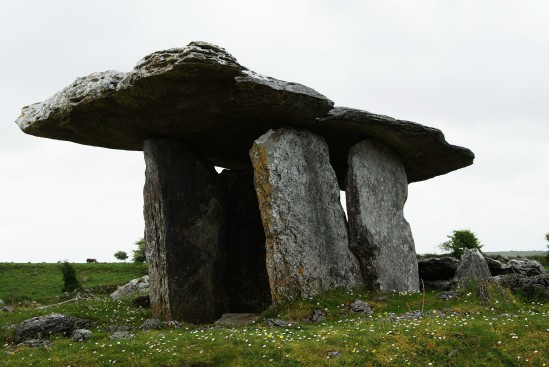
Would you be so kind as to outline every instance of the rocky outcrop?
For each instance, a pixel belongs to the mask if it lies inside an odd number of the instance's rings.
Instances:
[[[347,152],[351,146],[365,139],[374,139],[385,144],[399,156],[406,171],[408,182],[420,181],[473,164],[474,155],[470,150],[448,144],[439,130],[414,123],[359,110],[339,107],[333,109],[333,102],[309,87],[260,75],[240,65],[234,57],[221,47],[203,42],[193,42],[185,47],[155,52],[142,59],[130,73],[106,71],[79,78],[75,82],[45,101],[24,107],[17,123],[24,132],[32,135],[116,149],[141,150],[145,139],[156,137],[169,137],[187,141],[211,160],[215,165],[233,169],[249,168],[248,151],[255,139],[269,129],[288,127],[311,130],[327,139],[334,169],[343,188],[347,168]]]
[[[35,317],[25,320],[17,327],[15,335],[15,342],[20,343],[26,340],[39,339],[54,334],[61,334],[70,335],[74,330],[92,324],[89,320],[80,319],[60,314],[51,314],[51,315]]]
[[[474,282],[491,276],[488,266],[482,254],[476,249],[469,249],[465,248],[460,260],[460,265],[458,266],[454,280],[458,287],[466,285],[470,282]]]
[[[144,277],[134,279],[122,286],[119,286],[115,292],[111,293],[111,297],[114,299],[127,298],[134,297],[142,295],[148,295],[149,289],[149,275],[142,276]]]
[[[376,142],[364,141],[353,146],[349,153],[349,166],[346,183],[347,208],[349,221],[350,247],[359,260],[362,276],[367,285],[382,292],[393,291],[419,291],[419,276],[414,243],[410,227],[403,214],[404,205],[407,199],[408,185],[404,168],[398,157],[386,147]]]
[[[549,300],[549,273],[546,273],[529,277],[525,275],[516,273],[514,274],[510,274],[500,275],[492,278],[501,285],[509,288],[513,291],[528,299]]]
[[[227,310],[240,313],[245,312],[262,312],[272,303],[266,266],[265,235],[261,219],[258,202],[253,183],[253,170],[243,171],[225,170],[220,174],[226,189],[226,236],[225,240],[226,248],[226,267],[224,277],[224,282],[228,300]]]
[[[334,172],[329,163],[328,149],[323,139],[309,132],[290,129],[271,130],[256,140],[249,153],[254,167],[255,183],[263,225],[266,236],[266,260],[273,302],[278,303],[282,301],[315,296],[321,292],[340,287],[352,287],[361,284],[358,262],[349,249],[345,216],[339,200],[339,190]]]
[[[488,257],[484,257],[489,269],[492,276],[496,276],[510,273],[511,271],[509,267],[501,262],[501,261]]]
[[[528,276],[533,276],[546,274],[547,272],[543,266],[540,262],[536,260],[524,259],[513,259],[508,261],[507,266],[509,273],[514,273],[523,275]]]
[[[225,227],[224,186],[213,166],[186,144],[175,139],[150,139],[145,141],[144,148],[146,166],[144,196],[146,255],[149,266],[150,299],[153,318],[160,318],[199,322],[213,321],[222,314],[226,304],[225,290],[222,280],[224,269],[224,245]]]

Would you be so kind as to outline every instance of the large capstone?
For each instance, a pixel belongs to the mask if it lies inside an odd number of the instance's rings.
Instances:
[[[261,220],[257,198],[253,183],[253,170],[244,171],[232,170],[225,170],[220,174],[226,188],[227,203],[226,208],[227,215],[226,248],[226,267],[224,281],[228,298],[228,311],[233,312],[263,312],[271,303],[271,298],[268,278],[266,269],[265,236]]]
[[[283,301],[314,296],[324,291],[341,287],[350,287],[362,284],[357,260],[349,249],[347,229],[344,212],[341,206],[337,179],[329,161],[328,147],[323,139],[307,131],[299,131],[292,129],[269,130],[256,140],[250,152],[250,156],[254,167],[255,185],[263,224],[266,236],[266,254],[267,268],[273,302],[277,303]]]
[[[333,167],[343,189],[347,166],[347,153],[351,146],[365,139],[374,139],[388,146],[401,157],[409,182],[425,180],[472,164],[474,156],[470,150],[448,144],[440,130],[407,121],[355,109],[340,107],[333,108],[333,102],[321,94],[306,86],[258,74],[239,64],[233,56],[221,47],[204,42],[192,42],[187,47],[158,51],[146,56],[130,72],[104,71],[81,77],[45,101],[24,107],[16,122],[24,132],[32,135],[115,149],[141,150],[145,139],[157,137],[177,138],[189,142],[215,165],[233,169],[249,169],[248,151],[255,139],[269,129],[289,127],[309,130],[327,139]]]
[[[149,139],[144,142],[144,150],[146,166],[146,178],[144,190],[144,205],[146,254],[149,267],[150,297],[153,317],[197,322],[214,321],[222,314],[226,303],[226,298],[222,279],[224,268],[223,240],[225,233],[224,186],[213,166],[182,141],[171,139]]]
[[[349,222],[350,246],[359,260],[363,279],[368,286],[380,291],[419,291],[419,276],[414,243],[410,227],[403,214],[403,209],[408,194],[406,173],[400,160],[388,147],[373,141],[364,141],[353,146],[349,153],[346,193]]]

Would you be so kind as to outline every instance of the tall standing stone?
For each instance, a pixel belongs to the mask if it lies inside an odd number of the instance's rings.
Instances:
[[[223,184],[212,165],[198,155],[184,142],[173,139],[147,139],[143,147],[146,165],[146,178],[144,190],[144,205],[146,252],[149,268],[150,294],[153,317],[197,322],[214,321],[224,310],[226,299],[222,279],[224,263],[223,240],[225,232],[224,193]]]
[[[357,260],[349,249],[347,228],[344,213],[340,202],[339,189],[335,173],[329,162],[328,148],[324,139],[309,132],[290,129],[269,131],[256,140],[250,152],[250,156],[254,167],[255,186],[266,237],[266,260],[273,303],[314,296],[321,292],[335,288],[356,286],[362,283]]]
[[[363,141],[353,146],[349,151],[346,189],[347,207],[349,222],[350,244],[353,251],[358,257],[363,278],[368,286],[381,291],[419,291],[419,276],[414,243],[410,227],[403,214],[403,208],[407,199],[408,183],[405,170],[399,158],[387,147],[379,143],[371,141]]]
[[[220,174],[226,188],[226,205],[227,219],[226,224],[227,228],[226,235],[226,266],[224,281],[228,299],[228,312],[262,312],[272,303],[266,266],[265,237],[259,209],[258,201],[253,182],[253,170],[225,170]]]

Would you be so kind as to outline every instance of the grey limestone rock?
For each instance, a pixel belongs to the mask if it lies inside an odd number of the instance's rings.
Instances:
[[[117,290],[111,294],[111,298],[116,299],[134,297],[140,295],[147,295],[149,291],[149,275],[142,276],[144,277],[134,279],[122,286],[119,286]]]
[[[285,320],[277,319],[266,319],[264,322],[266,326],[273,327],[279,327],[283,328],[292,326],[291,322]]]
[[[143,322],[143,324],[138,328],[143,331],[154,330],[158,330],[162,329],[163,324],[162,321],[161,321],[157,319],[148,319]]]
[[[326,320],[326,312],[323,311],[319,309],[314,309],[309,319],[309,321],[314,323],[317,322],[321,322]]]
[[[546,274],[547,272],[543,266],[540,262],[536,260],[524,259],[513,259],[508,261],[507,266],[509,270],[508,273],[515,273],[527,276],[533,276]]]
[[[273,303],[311,297],[327,290],[343,287],[347,288],[360,285],[361,281],[357,260],[349,249],[345,216],[339,200],[339,190],[334,172],[329,163],[328,149],[323,139],[307,131],[299,131],[291,129],[269,130],[256,140],[249,153],[254,167],[255,183],[263,225],[266,235],[266,260]]]
[[[406,178],[409,183],[425,180],[440,175],[471,165],[474,159],[474,154],[468,149],[458,146],[451,145],[445,141],[444,135],[440,130],[405,120],[399,120],[391,117],[345,107],[335,107],[325,116],[320,117],[311,130],[325,137],[330,149],[331,161],[340,182],[341,187],[344,187],[348,163],[347,158],[348,152],[353,145],[363,140],[376,140],[387,146],[399,157],[406,172]]]
[[[477,281],[491,276],[488,266],[482,254],[476,249],[469,249],[465,248],[460,260],[460,264],[456,271],[456,274],[454,279],[457,286],[460,287],[472,281]]]
[[[349,308],[351,312],[358,313],[364,313],[371,314],[372,310],[370,306],[364,301],[360,300],[356,300],[350,304]]]
[[[17,327],[15,335],[15,341],[18,343],[31,339],[39,339],[48,335],[61,333],[69,335],[74,330],[90,324],[89,320],[80,319],[60,314],[50,314],[52,315],[40,316],[31,318],[24,321]]]
[[[496,276],[504,274],[507,274],[512,272],[511,268],[505,264],[504,264],[498,260],[489,257],[485,257],[485,260],[489,268],[490,272],[492,276]]]
[[[171,137],[187,141],[211,159],[218,166],[235,169],[249,168],[248,151],[255,139],[270,128],[294,125],[305,127],[314,123],[315,118],[328,112],[334,103],[312,89],[296,83],[282,81],[255,73],[240,65],[234,57],[221,47],[204,42],[193,42],[185,47],[155,52],[142,59],[130,73],[112,72],[96,73],[78,80],[46,101],[25,107],[16,122],[24,132],[33,135],[116,149],[133,150],[143,150],[143,140],[156,137]]]
[[[73,332],[72,339],[72,340],[76,341],[81,342],[89,340],[92,336],[92,332],[90,330],[86,329],[77,329]]]
[[[407,199],[408,185],[404,168],[400,160],[390,149],[379,143],[371,141],[364,141],[353,146],[349,153],[349,167],[346,184],[346,192],[349,223],[350,245],[359,260],[363,279],[368,286],[380,291],[419,291],[419,276],[414,243],[410,227],[403,214],[404,205]]]
[[[528,276],[521,274],[514,273],[512,274],[506,274],[493,277],[492,279],[502,286],[510,288],[513,292],[520,292],[521,295],[530,299],[534,299],[536,298],[545,301],[549,300],[549,274],[547,272],[541,275]]]
[[[225,307],[226,299],[223,283],[225,219],[224,186],[213,166],[189,146],[181,141],[173,139],[150,139],[145,141],[144,148],[146,167],[146,178],[144,190],[144,206],[146,253],[147,261],[149,265],[150,299],[153,317],[186,321],[193,323],[214,321],[221,315]]]
[[[343,188],[347,164],[347,153],[350,147],[359,141],[370,138],[383,142],[401,157],[409,182],[424,180],[473,164],[474,155],[470,150],[448,144],[439,130],[413,123],[359,110],[341,107],[333,108],[333,102],[309,87],[260,75],[239,64],[236,59],[221,47],[204,42],[192,42],[188,46],[155,52],[143,58],[131,72],[105,71],[78,78],[75,82],[45,101],[24,107],[16,122],[24,132],[32,135],[115,149],[142,150],[144,140],[156,137],[172,137],[190,142],[216,165],[233,169],[250,168],[247,153],[254,140],[269,129],[288,127],[311,130],[327,139],[331,152],[332,164]]]
[[[126,331],[115,331],[110,337],[110,339],[122,339],[133,338],[135,335],[133,333]]]

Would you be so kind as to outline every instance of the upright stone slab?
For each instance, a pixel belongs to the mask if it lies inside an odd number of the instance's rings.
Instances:
[[[266,236],[266,260],[273,303],[314,296],[321,292],[335,288],[356,286],[362,283],[357,260],[349,249],[347,229],[344,213],[340,203],[337,179],[329,161],[328,148],[323,138],[316,136],[309,132],[290,129],[271,130],[256,140],[250,152],[250,156],[254,167],[255,183],[263,225]]]
[[[371,141],[363,141],[350,148],[348,159],[348,169],[346,185],[347,210],[349,222],[350,246],[359,259],[362,275],[366,284],[380,291],[419,291],[419,276],[414,243],[410,227],[403,214],[403,208],[407,199],[408,183],[405,170],[400,160],[390,149],[379,143]]]
[[[225,170],[220,174],[226,188],[226,210],[227,214],[226,249],[226,266],[224,281],[228,299],[228,312],[263,312],[271,303],[271,297],[266,267],[265,236],[259,210],[258,200],[254,189],[253,178],[253,170]]]
[[[226,300],[222,279],[223,271],[223,239],[225,234],[224,189],[223,184],[212,165],[198,155],[184,142],[173,139],[150,139],[145,141],[143,147],[146,165],[146,178],[144,190],[144,205],[146,252],[149,268],[150,296],[153,317],[180,320],[195,323],[213,321],[219,317],[224,311]]]
[[[454,280],[457,287],[463,286],[470,282],[474,282],[491,276],[491,274],[487,263],[483,256],[478,249],[473,249],[465,248],[460,259],[460,264],[457,269]]]

